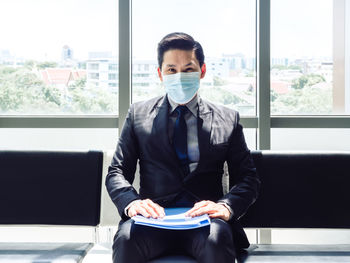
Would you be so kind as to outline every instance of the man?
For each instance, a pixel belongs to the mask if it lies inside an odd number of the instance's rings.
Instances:
[[[118,263],[129,262],[133,263],[144,262],[167,253],[178,253],[189,254],[201,263],[213,262],[228,263],[235,262],[236,250],[250,246],[247,238],[238,220],[256,199],[260,183],[244,138],[237,111],[205,101],[197,94],[201,80],[206,72],[203,49],[192,37],[184,33],[173,33],[164,37],[158,45],[158,73],[167,95],[131,105],[106,179],[107,189],[122,218],[113,243],[113,262]],[[211,217],[211,226],[190,230],[166,230],[137,225],[129,218],[138,214],[148,217],[159,218],[164,217],[164,207],[190,207],[187,216],[207,214]],[[234,185],[227,194],[223,196],[222,180],[224,161],[227,161],[230,178]],[[132,187],[137,161],[140,167],[140,188],[139,193]]]

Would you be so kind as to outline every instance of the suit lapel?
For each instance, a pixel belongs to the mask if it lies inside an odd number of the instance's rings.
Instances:
[[[169,152],[170,144],[168,133],[168,108],[169,108],[166,96],[164,96],[162,101],[157,105],[157,109],[156,114],[154,121],[154,133],[155,133],[153,138]]]

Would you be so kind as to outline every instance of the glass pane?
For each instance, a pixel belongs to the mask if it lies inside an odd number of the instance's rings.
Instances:
[[[234,1],[228,0],[217,1],[201,0],[179,0],[175,2],[167,0],[133,0],[132,15],[133,51],[133,102],[148,99],[165,93],[157,74],[157,43],[167,34],[173,32],[185,32],[194,37],[202,46],[204,50],[207,73],[201,84],[200,93],[202,97],[216,103],[222,104],[240,111],[241,115],[255,115],[255,79],[256,43],[255,38],[256,8],[254,0],[238,0]]]
[[[326,128],[318,129],[302,128],[298,129],[288,128],[275,128],[271,130],[271,150],[306,150],[329,151],[350,151],[350,129],[330,129]]]
[[[19,0],[1,0],[0,5],[1,14],[0,19],[0,114],[117,114],[118,88],[118,81],[113,76],[109,79],[109,74],[118,74],[117,60],[118,14],[118,1],[112,0],[93,1],[89,0],[69,0],[53,1],[37,0],[33,1]]]
[[[330,114],[350,114],[350,102],[349,59],[346,64],[344,59],[350,50],[349,34],[349,17],[345,15],[350,5],[345,6],[345,1],[321,0],[271,0],[271,110],[272,114],[292,115],[297,114],[305,115]]]

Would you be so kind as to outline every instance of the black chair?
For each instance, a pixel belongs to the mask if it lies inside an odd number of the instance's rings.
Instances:
[[[249,228],[299,228],[350,229],[350,193],[349,189],[350,183],[350,152],[327,153],[313,152],[293,152],[253,151],[252,153],[256,167],[262,183],[260,195],[256,202],[241,219],[242,226]],[[243,261],[250,262],[350,262],[350,245],[286,245],[270,244],[253,246],[243,257]]]
[[[101,151],[74,152],[56,151],[0,151],[0,224],[7,225],[42,225],[87,226],[96,227],[100,221],[100,208],[103,154]],[[87,252],[93,245],[93,243],[0,243],[0,261],[7,262],[22,260],[24,262],[50,262],[56,260],[63,260],[80,262]]]

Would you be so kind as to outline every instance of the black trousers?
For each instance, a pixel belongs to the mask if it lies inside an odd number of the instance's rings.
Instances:
[[[130,219],[120,223],[119,228],[114,238],[113,251],[113,263],[143,263],[163,255],[176,254],[180,254],[189,255],[196,259],[198,263],[235,263],[235,250],[233,241],[231,228],[229,224],[223,220],[219,219],[212,219],[210,226],[189,230],[167,230],[144,226],[135,225],[133,220]]]

